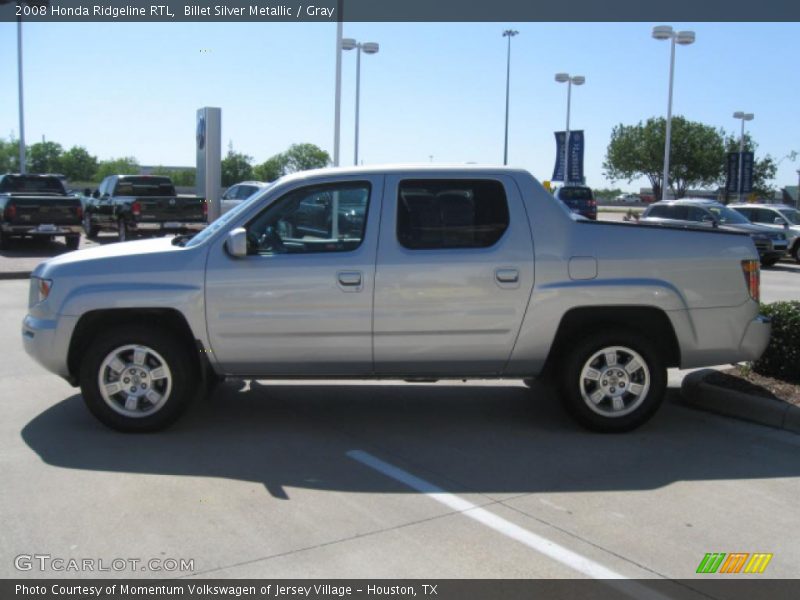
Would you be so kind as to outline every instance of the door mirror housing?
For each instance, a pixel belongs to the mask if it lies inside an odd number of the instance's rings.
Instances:
[[[93,198],[97,199],[100,198],[100,194],[99,190],[96,190],[91,194]]]
[[[226,249],[231,256],[238,258],[247,256],[247,233],[245,228],[239,227],[229,232],[226,242]]]
[[[789,226],[787,221],[780,217],[775,217],[773,221],[774,224],[779,225],[783,225],[783,227],[788,229]]]

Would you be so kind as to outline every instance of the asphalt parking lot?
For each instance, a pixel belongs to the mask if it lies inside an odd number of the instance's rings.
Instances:
[[[0,281],[0,333],[5,345],[0,370],[4,412],[0,440],[1,521],[0,577],[59,577],[65,572],[15,569],[15,558],[22,554],[81,559],[193,560],[192,569],[173,571],[132,570],[87,573],[92,576],[480,578],[587,577],[688,578],[707,552],[767,552],[775,555],[762,577],[784,578],[797,576],[800,529],[800,436],[691,410],[678,404],[675,372],[665,405],[652,421],[634,433],[616,436],[591,434],[576,428],[546,387],[529,390],[516,381],[461,384],[230,382],[192,408],[174,428],[154,435],[125,435],[106,430],[86,412],[78,391],[33,363],[22,350],[19,327],[26,308],[28,281]],[[800,296],[800,267],[789,262],[763,273],[763,294],[766,301]]]

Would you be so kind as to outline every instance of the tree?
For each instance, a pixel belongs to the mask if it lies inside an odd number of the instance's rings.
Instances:
[[[295,172],[327,167],[331,163],[331,159],[328,153],[317,146],[309,143],[293,144],[284,154],[288,172]]]
[[[270,182],[290,173],[325,167],[332,163],[329,154],[315,145],[308,143],[291,145],[285,152],[274,155],[261,164],[254,167],[254,176],[260,180]]]
[[[775,187],[769,184],[775,177],[777,170],[777,165],[774,159],[768,154],[763,158],[757,161],[754,155],[753,174],[753,194],[762,198],[768,198],[773,196],[775,192]],[[725,141],[726,152],[733,152],[738,153],[740,146],[740,139],[738,135],[732,133],[728,135]],[[744,137],[744,151],[755,153],[759,145],[746,133]],[[721,185],[725,185],[726,170],[724,163],[721,172]],[[726,191],[726,200],[729,195]]]
[[[171,169],[161,166],[159,166],[152,170],[153,175],[168,176],[176,186],[194,186],[196,182],[196,168],[178,169]]]
[[[80,146],[73,146],[61,156],[61,170],[68,180],[85,182],[92,181],[98,169],[98,161],[96,157],[92,155],[84,148]]]
[[[221,177],[223,186],[227,187],[241,181],[252,179],[253,177],[252,157],[234,151],[232,144],[229,144],[228,152],[225,158],[221,162]]]
[[[7,141],[0,139],[0,174],[18,171],[18,166],[19,144],[17,140],[11,139]]]
[[[28,171],[32,173],[58,173],[62,171],[61,158],[63,153],[63,149],[61,145],[57,143],[48,141],[36,143],[30,146],[27,153],[27,163]]]
[[[668,184],[678,198],[683,197],[689,188],[713,186],[719,181],[725,159],[723,132],[706,125],[677,116],[672,119],[671,153]],[[647,177],[657,198],[661,198],[666,122],[665,118],[650,118],[645,122],[630,126],[620,124],[613,129],[604,164],[605,176],[613,181],[626,179],[629,183],[639,177]]]
[[[134,175],[140,173],[140,167],[135,157],[129,156],[101,161],[95,174],[94,180],[98,182],[107,176],[116,175]]]
[[[254,177],[260,181],[271,182],[281,177],[287,173],[287,161],[284,152],[273,156],[254,168]]]

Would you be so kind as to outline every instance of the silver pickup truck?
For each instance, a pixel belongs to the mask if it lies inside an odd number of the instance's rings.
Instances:
[[[225,377],[358,379],[523,378],[550,375],[567,410],[584,426],[599,431],[625,431],[650,419],[663,399],[667,367],[696,367],[758,358],[769,341],[770,323],[758,315],[759,259],[751,238],[737,233],[589,221],[573,215],[526,171],[503,168],[364,167],[313,171],[287,176],[221,217],[197,235],[129,242],[64,254],[38,265],[31,278],[29,309],[21,330],[26,351],[46,368],[79,386],[89,410],[107,426],[128,432],[163,429],[180,415],[191,399]]]

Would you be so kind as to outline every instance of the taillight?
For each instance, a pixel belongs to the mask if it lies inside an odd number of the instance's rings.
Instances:
[[[205,199],[202,203],[202,208],[203,218],[207,220],[208,214],[208,203]]]
[[[15,220],[17,210],[15,204],[8,204],[5,209],[4,214],[5,218],[9,221]]]
[[[75,206],[75,213],[78,219],[82,219],[83,211],[83,210],[81,206],[77,206],[76,208]]]
[[[760,300],[760,266],[758,260],[745,260],[741,262],[743,272],[748,290],[751,298],[757,302]]]
[[[139,202],[140,201],[134,201],[131,206],[131,210],[133,215],[138,216],[141,214],[141,206]]]

